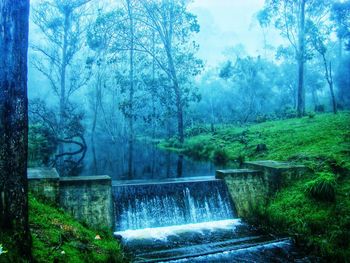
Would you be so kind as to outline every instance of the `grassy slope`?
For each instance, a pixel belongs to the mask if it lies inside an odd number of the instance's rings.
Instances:
[[[33,247],[32,251],[35,262],[72,262],[76,263],[91,262],[126,262],[127,260],[124,255],[121,246],[113,237],[110,231],[96,230],[91,229],[78,222],[70,216],[65,213],[61,210],[43,203],[33,197],[30,197],[30,225],[33,242]],[[16,252],[11,250],[11,245],[5,241],[10,241],[8,237],[2,236],[0,243],[8,250],[7,254],[0,255],[0,262],[21,262]],[[100,235],[101,239],[95,239],[96,235]]]
[[[270,226],[278,231],[292,235],[314,247],[318,253],[324,256],[330,256],[334,260],[343,261],[350,258],[350,143],[350,113],[341,113],[336,116],[329,114],[318,115],[313,118],[291,119],[257,124],[242,128],[238,127],[222,128],[213,133],[208,133],[188,138],[181,151],[193,156],[211,159],[217,159],[217,155],[223,155],[230,160],[260,160],[265,159],[293,161],[303,163],[312,169],[315,173],[314,175],[307,175],[279,192],[274,196],[261,219],[266,221]],[[317,172],[326,171],[334,173],[337,177],[336,198],[335,202],[324,202],[315,200],[307,195],[306,190],[307,184],[317,177]],[[260,153],[256,151],[256,146],[261,143],[266,144],[268,150]],[[166,142],[162,144],[163,148],[177,146]]]

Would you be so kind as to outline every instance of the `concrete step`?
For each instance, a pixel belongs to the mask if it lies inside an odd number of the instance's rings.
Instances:
[[[134,262],[162,262],[185,259],[189,259],[209,255],[226,252],[231,252],[237,250],[241,250],[250,249],[254,247],[263,246],[279,242],[284,242],[290,239],[281,239],[275,240],[268,236],[251,236],[242,238],[234,239],[222,242],[216,242],[208,244],[191,246],[187,246],[179,248],[152,252],[138,255]]]
[[[225,179],[225,177],[229,177],[250,176],[257,176],[262,175],[262,172],[258,170],[248,169],[227,169],[223,170],[217,170],[216,173],[216,178],[219,179]]]

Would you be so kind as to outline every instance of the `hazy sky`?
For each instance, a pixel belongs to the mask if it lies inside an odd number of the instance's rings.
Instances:
[[[263,34],[254,16],[264,5],[264,0],[194,0],[190,7],[191,11],[198,16],[198,20],[201,27],[201,30],[196,39],[200,46],[199,56],[206,61],[207,66],[216,66],[219,62],[224,60],[224,55],[228,48],[232,47],[240,43],[244,44],[248,53],[254,55],[263,49]],[[274,38],[269,41],[275,42]]]

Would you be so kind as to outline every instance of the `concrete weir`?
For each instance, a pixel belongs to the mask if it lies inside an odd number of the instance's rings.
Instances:
[[[233,218],[234,212],[226,186],[222,180],[216,180],[213,176],[208,178],[188,178],[164,180],[154,182],[148,181],[113,183],[113,191],[116,202],[115,210],[116,212],[116,231],[122,231],[173,226],[200,223]]]
[[[36,194],[52,202],[57,204],[68,212],[77,219],[85,222],[89,225],[95,227],[107,227],[112,228],[114,225],[114,218],[111,177],[107,176],[87,176],[65,177],[60,177],[54,168],[37,168],[33,169],[28,169],[28,175],[29,189]]]
[[[62,207],[76,218],[95,227],[107,226],[116,230],[120,231],[153,227],[160,227],[229,219],[234,215],[240,217],[247,218],[258,214],[260,209],[266,205],[269,196],[292,180],[307,172],[305,166],[273,161],[257,161],[255,162],[246,162],[243,169],[220,170],[216,171],[216,177],[200,177],[176,179],[139,181],[135,180],[127,181],[111,181],[110,176],[90,176],[60,177],[55,169],[49,168],[42,168],[28,169],[29,188],[33,192]]]
[[[286,185],[292,180],[301,176],[307,172],[307,168],[305,166],[291,163],[273,161],[270,160],[266,161],[261,161],[247,162],[242,165],[244,169],[216,170],[216,178],[224,180],[227,186],[239,217],[248,218],[253,217],[258,214],[260,209],[266,205],[268,201],[268,197],[282,187]]]

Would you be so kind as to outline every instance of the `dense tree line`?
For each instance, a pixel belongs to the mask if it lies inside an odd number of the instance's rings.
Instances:
[[[263,51],[253,55],[246,52],[243,44],[232,47],[226,61],[214,67],[204,67],[204,63],[197,56],[198,46],[193,37],[201,30],[196,15],[189,12],[189,0],[119,0],[108,4],[102,1],[76,0],[72,1],[46,0],[33,2],[32,20],[42,38],[31,45],[31,66],[44,76],[56,99],[35,99],[30,105],[31,120],[39,130],[44,128],[47,139],[56,138],[50,149],[57,147],[55,163],[71,163],[74,169],[77,160],[83,159],[88,143],[98,141],[101,136],[110,138],[113,142],[123,141],[132,156],[135,138],[139,135],[155,138],[176,136],[181,144],[184,140],[187,128],[210,123],[213,130],[216,124],[258,122],[276,118],[301,117],[312,111],[337,111],[350,107],[349,88],[349,1],[324,0],[320,1],[307,0],[289,1],[266,0],[264,7],[253,19],[258,22],[264,37]],[[281,46],[273,46],[266,34],[272,28],[276,29],[285,41]]]
[[[46,78],[47,82],[56,98],[54,103],[43,100],[33,100],[30,110],[33,123],[39,123],[49,129],[56,139],[58,150],[55,163],[70,162],[75,154],[84,154],[86,130],[91,133],[92,141],[96,134],[108,136],[114,141],[121,138],[126,140],[131,152],[136,133],[146,129],[146,133],[153,136],[176,135],[181,143],[184,139],[184,122],[186,110],[191,102],[200,99],[193,78],[202,71],[202,61],[195,56],[199,46],[193,41],[193,35],[200,31],[196,17],[188,11],[188,1],[163,1],[153,0],[148,1],[120,0],[109,6],[99,2],[78,0],[70,1],[47,0],[34,2],[32,19],[44,40],[31,44],[32,66]],[[88,97],[89,107],[80,100],[80,96]],[[85,107],[87,111],[83,114],[79,107]]]
[[[283,0],[279,1],[267,0],[263,9],[257,13],[255,18],[261,27],[265,40],[264,47],[260,55],[250,55],[245,52],[244,45],[236,45],[227,57],[227,61],[208,72],[202,77],[200,84],[203,99],[198,106],[193,105],[192,111],[206,112],[195,116],[200,123],[229,123],[236,122],[241,123],[261,121],[272,119],[302,116],[314,111],[319,112],[332,111],[336,114],[338,110],[349,109],[350,105],[349,97],[350,91],[349,78],[350,74],[349,59],[349,27],[350,1],[321,1],[303,0],[293,1]],[[278,46],[272,46],[273,41],[269,42],[266,32],[272,28],[277,29],[285,43]],[[212,116],[209,122],[207,116]]]

